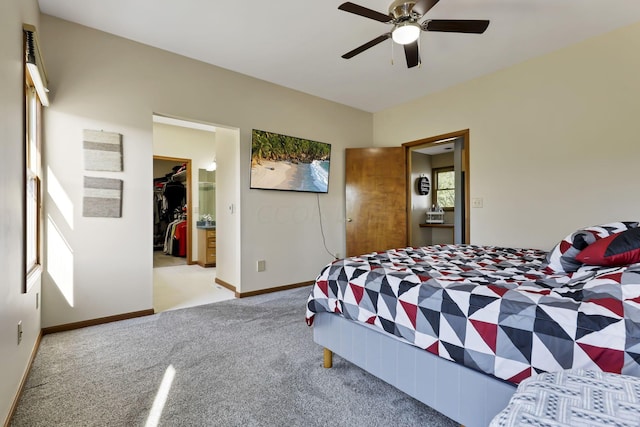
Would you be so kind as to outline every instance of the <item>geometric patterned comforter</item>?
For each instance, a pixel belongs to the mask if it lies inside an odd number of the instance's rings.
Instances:
[[[574,273],[550,274],[544,267],[546,251],[469,245],[435,245],[427,247],[397,249],[334,261],[323,269],[318,277],[307,302],[306,322],[311,327],[315,313],[326,311],[371,325],[436,355],[515,384],[535,374],[575,368],[624,374],[640,377],[640,264],[623,267],[604,267],[584,266]]]

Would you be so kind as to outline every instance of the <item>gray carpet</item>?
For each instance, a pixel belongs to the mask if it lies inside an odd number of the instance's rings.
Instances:
[[[453,426],[454,422],[337,356],[332,369],[322,368],[322,348],[312,341],[312,330],[304,322],[305,303],[310,287],[297,289],[162,313],[155,315],[44,336],[11,426],[144,426],[165,372],[171,364],[176,372],[160,420],[159,426]]]

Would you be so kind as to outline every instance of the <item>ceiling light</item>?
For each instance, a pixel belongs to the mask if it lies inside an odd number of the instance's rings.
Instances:
[[[416,41],[419,37],[421,30],[421,28],[418,23],[407,21],[409,22],[401,23],[397,24],[392,33],[392,37],[393,41],[399,44],[404,45],[412,43]]]

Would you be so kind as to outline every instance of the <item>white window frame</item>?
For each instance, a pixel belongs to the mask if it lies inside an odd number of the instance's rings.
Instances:
[[[445,173],[454,172],[454,166],[449,167],[435,168],[433,170],[432,184],[433,192],[433,203],[435,204],[439,203],[438,196],[438,191],[453,191],[455,195],[455,182],[454,187],[450,188],[440,188],[441,186],[439,180],[439,173]],[[454,210],[455,204],[451,206],[441,206],[444,211],[450,211]]]
[[[24,70],[24,97],[25,101],[24,108],[24,191],[23,204],[24,210],[24,258],[25,278],[22,291],[26,294],[41,275],[42,269],[42,183],[41,152],[42,102],[37,91],[33,80],[27,67],[27,28],[24,32],[25,59]]]

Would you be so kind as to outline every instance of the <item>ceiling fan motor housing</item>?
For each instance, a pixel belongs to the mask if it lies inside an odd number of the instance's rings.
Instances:
[[[419,14],[413,12],[413,8],[416,2],[409,0],[395,0],[389,7],[389,14],[393,17],[396,22],[401,22],[407,20],[416,20],[420,18]]]

